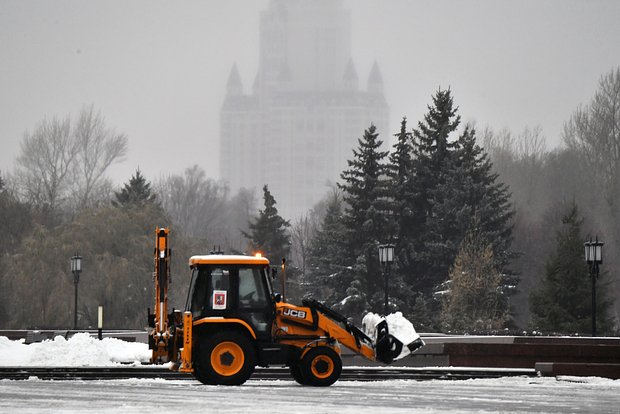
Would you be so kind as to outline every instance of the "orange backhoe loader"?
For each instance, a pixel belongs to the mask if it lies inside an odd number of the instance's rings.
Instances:
[[[377,326],[377,339],[374,343],[367,335],[353,325],[343,316],[314,300],[303,300],[303,307],[286,303],[272,289],[271,281],[275,273],[266,257],[214,254],[190,257],[191,279],[185,310],[168,312],[167,296],[169,283],[171,250],[168,246],[169,229],[159,227],[156,232],[155,267],[154,277],[156,298],[154,312],[149,311],[149,322],[151,329],[149,340],[153,363],[171,362],[171,370],[192,373],[203,384],[241,385],[251,376],[256,366],[289,366],[292,377],[302,385],[329,386],[339,379],[342,367],[340,352],[342,346],[371,360],[389,364],[402,350],[405,345],[388,332],[387,322],[383,321]],[[423,344],[420,340],[407,345],[411,352]]]

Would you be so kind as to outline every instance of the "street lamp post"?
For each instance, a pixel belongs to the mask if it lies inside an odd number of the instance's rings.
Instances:
[[[394,244],[383,244],[379,246],[379,259],[384,275],[384,284],[385,282],[384,291],[385,295],[384,308],[384,313],[387,317],[388,312],[389,298],[389,282],[390,266],[393,261],[394,251]]]
[[[73,274],[74,280],[74,330],[77,330],[77,321],[78,315],[77,317],[78,299],[78,288],[79,278],[81,270],[81,264],[82,258],[77,252],[71,259],[71,270]]]
[[[589,267],[589,274],[591,279],[592,287],[592,337],[596,336],[596,280],[599,275],[599,265],[602,264],[602,248],[604,243],[598,241],[598,237],[596,237],[595,241],[590,240],[584,243],[585,251],[585,259]]]

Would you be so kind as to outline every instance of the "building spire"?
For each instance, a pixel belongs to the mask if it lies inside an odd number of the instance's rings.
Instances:
[[[236,61],[232,67],[229,76],[227,84],[227,95],[243,95],[243,87],[239,73],[237,68]]]
[[[383,81],[382,77],[377,61],[375,60],[371,69],[368,80],[367,91],[370,93],[383,93]]]

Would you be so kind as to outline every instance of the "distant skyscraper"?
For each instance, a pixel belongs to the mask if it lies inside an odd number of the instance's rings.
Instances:
[[[267,10],[261,14],[260,33],[259,69],[250,94],[245,94],[236,65],[232,68],[227,85],[227,94],[221,112],[220,170],[222,178],[228,181],[233,192],[242,187],[259,189],[267,184],[276,199],[279,212],[285,219],[293,219],[308,210],[327,193],[329,184],[337,182],[365,128],[374,122],[385,141],[388,127],[388,109],[383,93],[383,83],[379,67],[375,61],[369,74],[365,92],[359,89],[358,75],[351,57],[351,24],[350,13],[342,7],[342,1],[326,0],[272,0]]]

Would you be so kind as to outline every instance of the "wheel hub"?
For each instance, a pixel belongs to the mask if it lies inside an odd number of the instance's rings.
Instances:
[[[220,361],[221,365],[230,367],[233,363],[235,358],[230,352],[226,351],[220,355]]]
[[[216,373],[223,376],[231,376],[239,373],[242,369],[245,362],[245,355],[243,350],[238,343],[226,341],[218,344],[213,350],[211,354],[211,366]]]

